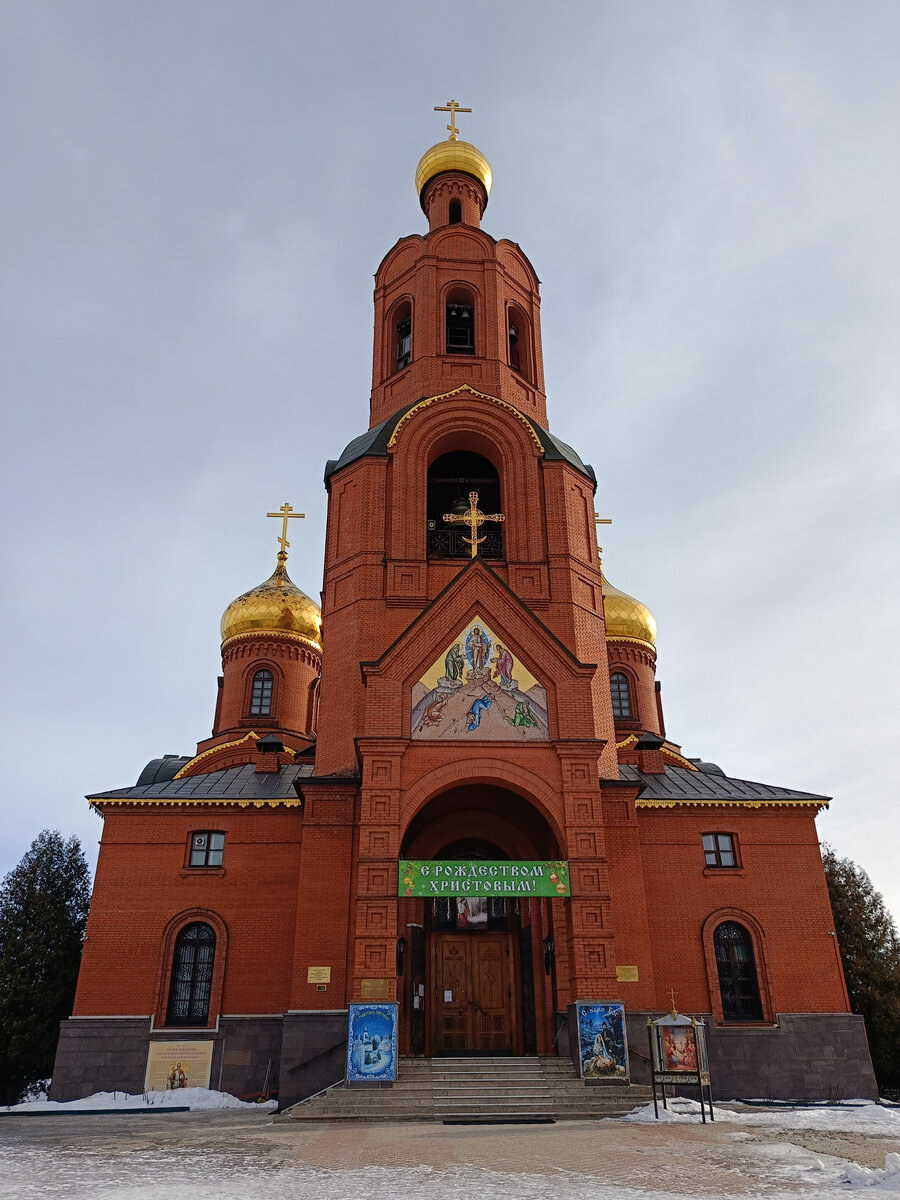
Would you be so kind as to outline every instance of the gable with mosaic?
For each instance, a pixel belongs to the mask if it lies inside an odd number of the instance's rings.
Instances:
[[[512,740],[539,741],[549,739],[546,689],[477,614],[459,633],[414,686],[412,696],[411,737],[430,740]]]

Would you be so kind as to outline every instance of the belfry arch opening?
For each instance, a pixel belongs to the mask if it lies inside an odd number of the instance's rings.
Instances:
[[[501,512],[501,488],[499,473],[487,458],[472,451],[456,450],[440,455],[429,467],[427,479],[427,553],[430,558],[471,558],[470,529],[463,520],[446,520],[448,516],[461,517],[470,507],[470,495],[474,492],[478,494],[477,508],[487,516]],[[503,559],[503,523],[487,521],[478,531],[478,537],[485,540],[478,545],[478,555],[488,559]]]
[[[401,896],[398,905],[398,946],[402,937],[405,953],[398,982],[402,1029],[407,1021],[410,1054],[437,1056],[549,1053],[555,1035],[556,981],[552,950],[556,924],[560,943],[564,943],[565,900],[519,895],[469,895],[461,884],[433,895]],[[545,818],[528,799],[503,787],[489,784],[467,784],[445,791],[428,802],[411,821],[402,843],[401,861],[421,860],[441,865],[443,871],[478,869],[480,864],[496,878],[511,878],[522,862],[551,862],[559,857],[558,841]]]

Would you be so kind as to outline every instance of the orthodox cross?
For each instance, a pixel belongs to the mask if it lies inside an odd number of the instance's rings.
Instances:
[[[450,140],[459,140],[459,132],[455,123],[455,117],[457,112],[468,113],[472,113],[472,108],[462,108],[455,100],[451,100],[444,106],[434,106],[434,111],[445,111],[450,113],[450,124],[446,126],[450,133]]]
[[[471,546],[471,557],[476,558],[478,545],[485,541],[485,537],[478,537],[478,530],[484,521],[494,521],[501,522],[505,520],[505,515],[497,513],[488,515],[481,512],[477,507],[479,498],[478,493],[473,491],[469,493],[469,509],[463,514],[443,514],[443,520],[448,523],[459,522],[465,522],[470,527],[471,537],[464,537],[463,540]]]
[[[595,512],[594,517],[595,525],[601,525],[599,524],[609,525],[613,524],[612,519],[601,518],[597,512]],[[597,548],[598,554],[598,562],[602,553],[602,547],[598,544]]]
[[[282,533],[278,539],[281,548],[279,553],[284,554],[287,558],[287,550],[291,543],[287,540],[288,524],[289,519],[296,518],[304,518],[305,514],[294,512],[292,506],[286,502],[277,512],[271,512],[266,514],[268,518],[277,518],[281,517],[283,521]]]

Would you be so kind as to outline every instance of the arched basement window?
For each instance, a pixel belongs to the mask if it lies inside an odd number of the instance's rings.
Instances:
[[[478,509],[485,514],[502,512],[499,475],[491,462],[481,455],[467,451],[452,451],[437,458],[429,468],[427,482],[427,554],[435,558],[471,558],[471,546],[464,539],[470,536],[469,526],[461,522],[444,522],[444,515],[452,513],[462,515],[469,507],[469,492],[478,492]],[[503,524],[487,522],[480,527],[478,536],[486,539],[478,545],[478,555],[487,559],[503,559]]]
[[[216,941],[215,931],[207,924],[202,922],[194,922],[182,929],[176,938],[166,1022],[170,1025],[186,1026],[191,1025],[205,1025],[208,1021],[210,997]]]
[[[611,674],[610,681],[613,714],[614,718],[632,718],[632,709],[629,684],[627,677],[623,673],[618,672]]]
[[[714,933],[714,943],[723,1012],[725,1021],[750,1021],[762,1019],[762,1009],[752,942],[749,932],[741,925],[733,921],[727,921],[717,926]]]
[[[447,299],[445,312],[446,320],[446,353],[475,355],[475,312],[473,298],[468,292],[460,289],[451,292]]]
[[[254,675],[251,692],[250,716],[271,716],[271,709],[273,685],[273,675],[268,669],[261,669]]]

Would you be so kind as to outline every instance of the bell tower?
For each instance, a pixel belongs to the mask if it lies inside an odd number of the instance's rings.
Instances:
[[[434,976],[427,956],[442,953],[432,902],[398,897],[397,872],[401,856],[437,859],[458,844],[488,847],[483,852],[518,860],[565,859],[571,872],[571,896],[531,910],[505,909],[507,951],[521,976],[554,945],[554,974],[539,978],[530,1033],[520,1012],[493,1048],[544,1050],[552,1043],[554,1018],[575,995],[615,995],[615,960],[600,780],[618,780],[600,569],[595,538],[593,469],[548,430],[541,349],[539,278],[516,243],[494,238],[481,227],[493,180],[482,151],[459,138],[453,101],[449,137],[423,154],[414,181],[429,230],[402,238],[384,258],[375,277],[373,373],[369,426],[326,466],[328,507],[323,598],[323,659],[315,774],[301,785],[306,804],[300,880],[317,875],[320,889],[299,899],[294,1005],[303,1010],[334,1005],[306,985],[307,964],[324,960],[334,918],[348,933],[346,1000],[366,996],[380,979],[394,998],[396,946],[408,929],[426,931],[409,970],[418,988]],[[415,1035],[426,1052],[439,1051],[444,1034],[432,1023]]]

